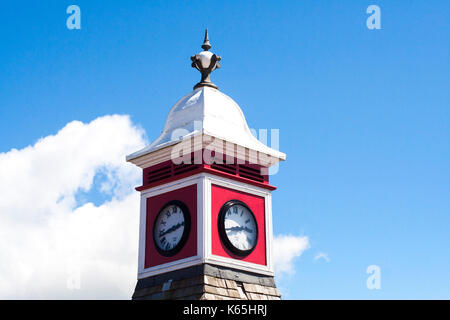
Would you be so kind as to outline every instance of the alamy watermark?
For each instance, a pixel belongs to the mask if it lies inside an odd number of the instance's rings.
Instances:
[[[75,5],[71,5],[67,7],[66,12],[66,13],[71,15],[66,19],[66,25],[69,30],[72,30],[77,29],[77,30],[81,29],[81,10],[79,6]]]
[[[366,272],[366,273],[371,275],[366,279],[366,285],[369,290],[380,290],[381,288],[381,268],[377,265],[371,265],[367,267]]]
[[[81,288],[81,268],[78,262],[80,260],[78,259],[69,259],[66,264],[66,276],[67,274],[66,282],[66,288],[71,291],[80,290]]]
[[[381,10],[379,6],[377,5],[369,5],[366,11],[367,14],[372,14],[367,18],[366,23],[366,25],[369,30],[372,30],[377,29],[377,30],[381,29]]]
[[[184,164],[215,164],[224,165],[245,164],[256,165],[260,166],[261,175],[273,175],[277,173],[279,168],[279,159],[265,152],[263,148],[258,151],[249,146],[243,146],[238,144],[205,134],[199,134],[188,136],[191,132],[183,128],[174,129],[171,136],[171,141],[181,141],[173,147],[171,153],[171,159],[173,163],[177,165]],[[270,132],[270,148],[279,151],[279,129],[261,129],[257,130],[251,130],[254,137],[262,144],[268,147],[269,130]],[[202,121],[194,121],[194,128],[193,132],[202,132]]]

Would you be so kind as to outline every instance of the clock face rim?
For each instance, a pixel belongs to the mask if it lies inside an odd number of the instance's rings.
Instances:
[[[171,257],[178,253],[183,248],[187,241],[188,237],[190,233],[191,222],[189,209],[186,204],[179,200],[171,200],[162,206],[162,207],[156,216],[153,222],[153,243],[155,248],[160,255],[167,257]],[[174,205],[178,206],[182,210],[184,218],[184,228],[183,233],[179,241],[175,247],[167,251],[159,247],[157,243],[156,236],[156,230],[157,222],[159,217],[163,212],[166,208]]]
[[[220,238],[228,250],[236,255],[244,257],[249,255],[256,247],[258,243],[259,237],[258,226],[258,222],[255,215],[248,205],[242,201],[238,200],[229,200],[222,206],[219,212],[218,221],[218,229]],[[255,242],[251,249],[246,250],[242,250],[234,246],[229,239],[226,233],[225,228],[225,219],[226,213],[233,205],[240,205],[246,208],[250,212],[255,222],[256,232]]]

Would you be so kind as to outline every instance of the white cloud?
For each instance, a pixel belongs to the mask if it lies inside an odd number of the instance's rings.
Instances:
[[[306,236],[280,235],[274,237],[273,252],[274,252],[273,257],[275,272],[277,276],[284,274],[293,274],[295,270],[294,265],[294,259],[301,256],[304,251],[310,247],[309,238]]]
[[[314,261],[321,260],[319,259],[324,259],[327,263],[330,262],[330,259],[327,253],[321,252],[317,253],[314,257]]]
[[[125,155],[145,145],[144,131],[132,125],[128,116],[113,115],[101,117],[87,124],[77,121],[70,122],[55,135],[45,137],[29,147],[0,154],[0,298],[130,298],[136,280],[139,198],[133,187],[139,184],[141,170],[125,162]],[[79,206],[75,198],[80,191],[87,192],[93,189],[94,176],[103,174],[103,180],[97,191],[107,198],[99,206],[89,202]],[[68,283],[76,270],[80,276],[80,290],[68,290]]]

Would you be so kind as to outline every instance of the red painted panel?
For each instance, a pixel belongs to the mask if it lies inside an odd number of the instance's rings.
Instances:
[[[197,186],[196,184],[159,195],[147,199],[146,234],[145,261],[145,268],[152,267],[158,265],[197,255]],[[186,243],[182,249],[178,253],[171,257],[166,257],[159,254],[155,247],[153,239],[153,224],[156,217],[165,204],[172,200],[179,200],[186,204],[189,210],[191,219],[191,229]]]
[[[265,199],[262,197],[230,189],[215,185],[211,185],[211,203],[212,243],[212,254],[224,257],[229,257],[240,260],[254,263],[262,265],[266,265],[266,250],[265,227]],[[254,214],[257,221],[259,238],[256,247],[248,256],[244,257],[239,256],[232,253],[226,248],[220,239],[218,228],[218,217],[221,206],[230,200],[240,200],[247,204]]]

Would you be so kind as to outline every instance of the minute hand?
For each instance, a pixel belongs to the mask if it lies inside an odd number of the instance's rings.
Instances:
[[[248,228],[249,227],[233,226],[235,227],[225,228],[226,231],[245,231],[249,233],[251,233],[254,231]]]
[[[159,233],[159,237],[161,237],[176,230],[185,224],[183,223],[185,222],[180,222],[182,223],[179,223],[175,225],[164,231],[160,231]]]

